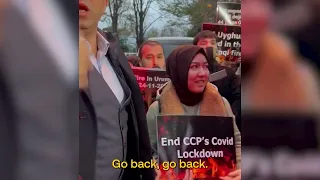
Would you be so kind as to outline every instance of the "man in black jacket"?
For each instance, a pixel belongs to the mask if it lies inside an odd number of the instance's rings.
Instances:
[[[219,65],[217,61],[213,58],[217,55],[217,46],[216,41],[217,37],[216,34],[211,31],[200,31],[195,37],[193,43],[195,45],[205,48],[209,58],[209,67],[210,73],[214,73],[225,69],[227,75],[223,78],[219,80],[213,82],[213,84],[217,86],[220,94],[228,100],[234,113],[236,117],[236,121],[239,129],[241,132],[241,81],[240,76],[237,76],[232,68],[227,67]]]
[[[151,180],[155,178],[155,173],[154,169],[148,169],[130,168],[130,160],[146,162],[152,160],[151,150],[143,101],[140,90],[127,59],[122,51],[116,38],[110,33],[103,33],[97,30],[98,23],[108,4],[108,0],[84,0],[79,2],[79,22],[80,32],[87,42],[91,53],[89,59],[93,66],[92,70],[88,71],[88,85],[80,91],[80,103],[79,107],[80,115],[79,117],[80,123],[79,170],[79,174],[83,180],[98,180],[107,179],[114,180],[119,179],[123,180],[132,179],[136,179]],[[118,168],[121,161],[127,161],[129,165],[127,168]]]

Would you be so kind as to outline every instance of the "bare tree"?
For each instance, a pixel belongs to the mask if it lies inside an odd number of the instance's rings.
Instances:
[[[160,33],[159,31],[160,30],[154,27],[151,27],[153,28],[149,28],[151,29],[147,31],[145,36],[148,38],[154,37],[158,37]]]
[[[133,0],[133,8],[134,14],[133,18],[135,35],[136,35],[136,43],[138,48],[142,43],[143,43],[145,34],[146,32],[151,26],[154,23],[159,19],[163,17],[162,15],[157,18],[150,23],[146,27],[145,24],[146,17],[151,5],[155,0]]]
[[[110,16],[111,22],[111,31],[116,33],[120,33],[118,31],[120,22],[121,22],[120,20],[124,18],[124,14],[127,10],[129,6],[127,5],[129,4],[128,0],[109,0],[108,3],[108,10],[105,14],[102,20],[102,21],[107,22],[107,18],[109,18]]]
[[[160,35],[162,37],[182,37],[186,35],[186,29],[184,27],[180,27],[178,30],[176,26],[170,26],[170,24],[166,24],[164,28],[162,28]]]
[[[160,10],[168,13],[172,15],[173,17],[169,19],[176,21],[174,23],[180,24],[176,26],[180,28],[181,30],[180,26],[189,27],[187,31],[187,36],[194,36],[201,30],[201,26],[203,22],[214,22],[216,13],[217,0],[157,0],[158,4],[159,4]],[[181,21],[182,18],[185,21]]]

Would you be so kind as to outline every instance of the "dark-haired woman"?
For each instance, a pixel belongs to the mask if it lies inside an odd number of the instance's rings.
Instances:
[[[157,101],[150,105],[147,115],[148,125],[151,142],[155,150],[156,148],[157,137],[156,134],[156,117],[159,115],[192,115],[215,116],[225,116],[234,117],[228,101],[220,95],[216,86],[208,82],[209,76],[208,61],[204,49],[193,45],[187,45],[176,48],[168,57],[166,70],[171,81],[167,83],[160,89],[158,91]],[[235,171],[226,176],[220,178],[227,180],[240,180],[241,178],[240,162],[241,154],[241,135],[234,120],[234,130],[237,164],[238,170]]]

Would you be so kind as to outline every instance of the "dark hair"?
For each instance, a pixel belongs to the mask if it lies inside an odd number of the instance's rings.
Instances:
[[[151,40],[147,40],[149,41],[146,41],[140,45],[139,49],[138,50],[138,56],[141,60],[142,56],[142,50],[145,45],[154,46],[158,45],[162,47],[163,48],[161,44],[159,42]]]
[[[194,45],[182,45],[172,51],[169,55],[167,59],[166,71],[176,91],[176,93],[180,100],[182,104],[189,106],[193,106],[201,102],[201,101],[203,97],[203,92],[201,93],[194,93],[189,90],[188,85],[188,74],[190,67],[191,64],[195,56],[200,53],[204,55],[207,61],[208,61],[208,59],[206,53],[204,49],[198,46]]]
[[[139,57],[137,56],[132,55],[127,57],[128,61],[132,63],[132,65],[136,67],[140,67],[139,61],[140,62],[141,61]]]
[[[200,32],[194,37],[193,44],[193,45],[197,45],[199,41],[206,38],[210,38],[217,39],[217,34],[216,36],[215,32],[209,30],[205,30]]]

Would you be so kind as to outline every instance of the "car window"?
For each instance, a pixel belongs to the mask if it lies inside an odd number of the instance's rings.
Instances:
[[[162,44],[164,51],[165,58],[167,58],[170,53],[176,48],[181,45],[192,44],[192,42],[171,42],[173,43],[167,42],[159,42]]]

